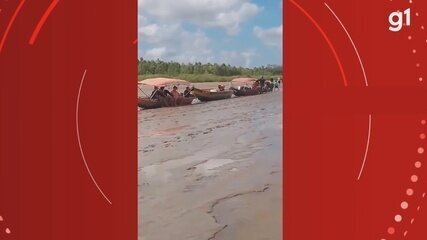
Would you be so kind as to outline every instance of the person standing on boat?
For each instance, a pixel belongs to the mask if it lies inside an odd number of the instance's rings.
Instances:
[[[184,97],[193,97],[191,93],[191,91],[190,87],[187,86],[183,94]]]
[[[171,95],[175,100],[179,98],[181,95],[178,91],[177,88],[178,90],[177,86],[174,86],[172,91],[170,93]]]
[[[160,100],[164,106],[169,107],[171,104],[172,100],[171,93],[167,90],[165,90],[165,87],[161,86],[160,89],[157,87],[156,86],[155,89],[156,92],[156,87],[157,89],[157,93],[155,95],[156,99]]]
[[[161,97],[165,97],[164,93],[163,92],[159,90],[159,87],[155,86],[153,92],[151,94],[150,99],[160,99]]]
[[[171,94],[171,92],[164,88],[166,87],[163,86],[159,88],[161,89],[160,90],[166,97],[169,96],[173,97]]]
[[[221,85],[218,85],[218,90],[221,91],[225,91],[225,86]]]
[[[174,86],[172,91],[170,92],[170,96],[171,95],[173,99],[173,103],[175,106],[178,105],[179,102],[178,102],[181,96],[182,95],[178,92],[177,88],[178,90],[177,86]]]
[[[261,92],[264,92],[265,90],[265,80],[263,75],[260,80],[259,80]]]

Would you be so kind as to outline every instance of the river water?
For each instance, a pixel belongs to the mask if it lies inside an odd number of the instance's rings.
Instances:
[[[282,240],[282,91],[262,95],[237,98],[174,108],[167,108],[138,111],[138,131],[138,166],[139,240],[206,240],[210,239],[225,240]],[[211,83],[201,87],[217,86],[217,83]]]

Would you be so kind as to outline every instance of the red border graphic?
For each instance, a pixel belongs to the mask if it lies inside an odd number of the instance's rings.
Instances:
[[[44,239],[79,240],[90,239],[137,239],[137,164],[136,91],[135,87],[137,47],[133,42],[137,35],[137,1],[103,1],[101,5],[96,1],[61,1],[57,0],[25,1],[2,1],[0,28],[0,180],[0,239]],[[83,84],[82,73],[87,73],[89,78]]]
[[[424,70],[422,66],[426,56],[424,24],[427,20],[419,10],[427,7],[422,1],[308,1],[285,0],[284,29],[285,52],[284,136],[285,148],[284,239],[374,239],[378,240],[401,239],[425,239],[427,234],[423,228],[427,222],[427,216],[422,213],[422,206],[427,190],[424,149],[426,108],[425,101],[427,96],[423,83]],[[389,31],[388,18],[391,13],[398,10],[402,12],[409,7],[412,13],[411,23],[398,32]],[[343,76],[336,71],[345,72],[350,84],[347,88],[341,86],[335,81]],[[311,22],[306,20],[309,11]],[[322,36],[317,35],[321,26]],[[330,36],[325,44],[325,36]],[[368,132],[366,121],[368,115]],[[331,52],[331,44],[335,50]]]

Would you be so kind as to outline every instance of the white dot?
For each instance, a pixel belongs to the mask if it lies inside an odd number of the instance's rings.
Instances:
[[[424,148],[423,147],[419,147],[418,149],[418,153],[421,154],[425,153],[424,152]]]
[[[407,189],[406,193],[408,196],[412,196],[414,194],[414,190],[410,188],[408,189]]]
[[[418,182],[418,176],[416,175],[412,175],[411,177],[411,181],[414,183]]]
[[[409,205],[408,202],[405,201],[401,203],[401,208],[405,210],[408,209]]]
[[[415,167],[417,168],[421,168],[422,167],[422,163],[419,161],[415,163]]]
[[[395,217],[395,221],[399,223],[400,222],[402,221],[402,216],[400,215],[396,215]]]

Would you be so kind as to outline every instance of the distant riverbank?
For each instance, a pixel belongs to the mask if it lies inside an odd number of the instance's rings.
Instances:
[[[173,76],[169,75],[160,75],[162,74],[157,75],[153,75],[149,74],[151,75],[140,75],[138,76],[138,80],[142,80],[150,78],[164,77],[169,78],[175,78],[185,80],[193,83],[208,82],[229,82],[233,79],[240,77],[248,77],[259,78],[262,76],[247,76],[249,75],[243,76],[220,76],[212,74],[181,74]],[[269,75],[264,75],[264,78],[267,79],[273,78],[276,79],[279,77],[283,78],[281,77],[283,76],[277,75],[273,76]]]

